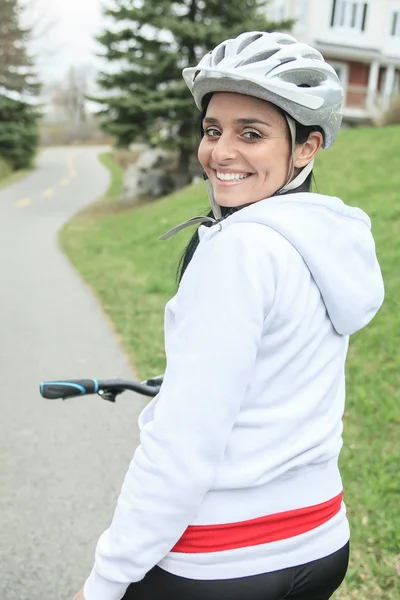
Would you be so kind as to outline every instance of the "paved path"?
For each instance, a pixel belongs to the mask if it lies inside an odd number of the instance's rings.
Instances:
[[[98,398],[74,399],[67,402],[42,400],[38,391],[40,380],[73,377],[134,377],[97,302],[58,249],[57,230],[78,210],[105,192],[108,184],[108,173],[98,160],[99,148],[58,148],[44,151],[38,159],[38,169],[23,180],[0,192],[0,417],[0,596],[1,600],[71,600],[91,568],[95,542],[111,518],[122,479],[138,441],[136,421],[145,400],[127,392],[114,406]]]

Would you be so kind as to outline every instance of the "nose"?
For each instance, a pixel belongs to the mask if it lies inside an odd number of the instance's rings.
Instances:
[[[233,160],[237,157],[237,150],[235,140],[232,136],[227,133],[222,133],[213,147],[212,156],[213,162],[221,164]]]

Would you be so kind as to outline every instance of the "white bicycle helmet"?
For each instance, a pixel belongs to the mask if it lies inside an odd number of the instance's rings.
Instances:
[[[343,100],[343,90],[339,79],[334,69],[324,59],[320,52],[308,45],[299,42],[288,33],[244,32],[234,39],[226,40],[204,56],[196,67],[190,67],[183,70],[184,79],[194,97],[197,107],[201,109],[205,94],[216,92],[237,92],[263,99],[268,101],[285,111],[295,120],[304,125],[321,127],[324,134],[323,148],[330,148],[340,127],[342,119],[341,107]]]

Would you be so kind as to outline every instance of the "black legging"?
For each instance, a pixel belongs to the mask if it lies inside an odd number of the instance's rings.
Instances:
[[[348,568],[349,550],[349,544],[345,545],[342,549],[324,558],[299,566],[264,574],[226,580],[195,580],[176,576],[156,567],[150,571],[142,581],[131,585],[122,600],[328,600],[343,581]]]

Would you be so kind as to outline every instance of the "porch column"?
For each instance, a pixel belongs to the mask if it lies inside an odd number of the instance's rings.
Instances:
[[[385,108],[389,106],[393,92],[394,88],[395,78],[395,65],[389,65],[387,66],[385,82],[383,93],[383,101]]]
[[[378,85],[380,68],[380,64],[377,60],[372,62],[370,69],[368,86],[366,106],[367,110],[372,111],[376,103],[377,92],[378,90]]]

